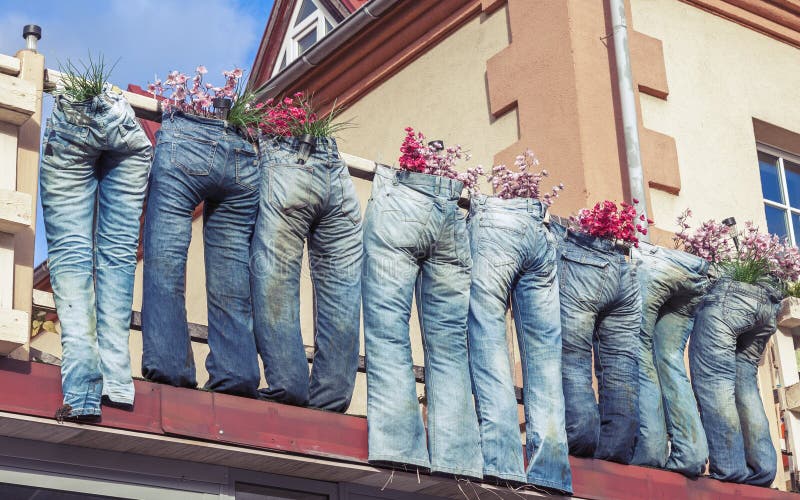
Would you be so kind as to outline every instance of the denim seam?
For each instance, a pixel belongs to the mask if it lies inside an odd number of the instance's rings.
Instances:
[[[552,481],[546,480],[542,480],[535,478],[530,478],[526,478],[528,483],[540,486],[552,488],[566,492],[571,495],[573,492],[571,485],[567,486],[563,483],[559,483]]]
[[[411,459],[401,456],[397,456],[381,454],[378,455],[370,454],[368,456],[368,462],[389,462],[398,464],[398,469],[400,464],[405,464],[430,470],[431,466],[429,461],[424,462],[419,460]]]
[[[435,433],[436,425],[431,425],[431,416],[435,414],[435,407],[434,403],[435,399],[433,392],[433,384],[428,384],[430,371],[430,352],[425,326],[425,300],[420,300],[422,297],[422,279],[418,278],[416,285],[416,295],[419,302],[419,316],[420,330],[424,346],[425,368],[425,385],[428,407],[428,440],[429,456],[435,456]]]

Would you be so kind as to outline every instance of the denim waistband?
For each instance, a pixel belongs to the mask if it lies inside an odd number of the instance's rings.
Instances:
[[[702,275],[707,275],[709,270],[710,263],[706,260],[698,256],[690,254],[681,250],[665,248],[645,242],[640,242],[637,250],[643,257],[653,257],[678,263],[694,273]]]
[[[201,136],[201,138],[213,138],[217,140],[239,140],[250,142],[238,129],[225,120],[194,115],[185,113],[181,111],[170,111],[163,114],[162,119],[161,131],[165,133],[173,133],[179,131],[183,133],[187,132]]]
[[[544,217],[547,208],[540,200],[531,198],[517,198],[505,199],[494,196],[490,196],[479,194],[477,195],[472,195],[470,199],[470,213],[474,214],[479,211],[484,210],[499,210],[523,214],[527,213],[540,220]]]
[[[388,166],[379,164],[376,168],[375,175],[379,176],[391,181],[394,184],[401,184],[418,192],[431,196],[443,198],[454,201],[459,199],[463,188],[463,183],[460,181],[441,176],[399,170]]]
[[[310,156],[331,164],[338,161],[340,157],[336,140],[331,137],[311,137],[311,149]],[[280,149],[294,154],[299,150],[302,143],[299,137],[292,136],[260,135],[259,140],[260,149],[264,151],[268,149],[276,150]]]
[[[577,232],[563,225],[551,220],[549,224],[551,232],[565,241],[572,244],[585,248],[616,255],[627,255],[629,252],[629,248],[618,244],[614,241],[608,239]]]
[[[728,277],[721,277],[715,284],[712,291],[716,293],[727,291],[744,294],[764,302],[769,301],[776,303],[782,301],[783,295],[777,287],[767,284],[752,284],[735,281]]]
[[[62,95],[57,95],[55,99],[56,106],[59,110],[66,111],[72,111],[80,113],[88,113],[103,112],[109,110],[119,101],[124,99],[123,95],[112,91],[110,86],[106,86],[101,94],[82,101],[72,101]]]

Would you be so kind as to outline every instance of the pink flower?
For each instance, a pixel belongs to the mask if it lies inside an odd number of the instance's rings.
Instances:
[[[579,226],[580,231],[593,236],[630,243],[638,247],[639,240],[637,234],[647,234],[647,230],[642,224],[634,223],[636,219],[636,205],[639,201],[635,199],[633,204],[621,202],[619,208],[614,202],[607,200],[597,204],[591,209],[581,209],[577,215],[570,218]],[[642,216],[638,218],[651,224],[654,222]]]
[[[197,66],[196,71],[196,73],[201,75],[209,73],[206,67],[202,65],[199,66]]]

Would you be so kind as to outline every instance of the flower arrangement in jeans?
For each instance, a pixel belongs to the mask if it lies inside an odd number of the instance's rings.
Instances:
[[[463,159],[467,161],[472,157],[459,145],[444,148],[437,140],[426,144],[423,132],[417,132],[411,127],[405,127],[406,135],[400,148],[401,155],[398,160],[401,170],[445,177],[461,181],[468,190],[472,191],[476,186],[479,176],[483,174],[483,170],[480,166],[469,169],[465,172],[459,172],[455,167],[459,160]]]
[[[571,221],[576,225],[579,231],[593,236],[617,241],[637,247],[639,242],[638,234],[647,235],[647,229],[640,223],[647,221],[648,224],[653,224],[652,220],[646,218],[644,214],[640,215],[637,220],[635,205],[639,203],[638,199],[633,199],[633,205],[622,201],[619,206],[614,202],[607,200],[598,203],[591,209],[581,209],[576,216],[571,217]]]
[[[565,188],[562,182],[547,192],[541,192],[540,185],[543,179],[549,175],[548,170],[542,169],[538,172],[534,171],[539,165],[539,161],[532,150],[528,149],[523,154],[516,156],[514,165],[517,171],[508,168],[505,164],[493,166],[491,172],[487,177],[492,186],[495,196],[505,199],[518,198],[528,198],[539,199],[544,205],[550,207],[559,194]]]
[[[54,93],[65,96],[73,102],[82,102],[102,94],[116,63],[108,67],[102,54],[95,59],[90,52],[87,64],[81,61],[76,64],[69,60],[59,66],[61,75],[60,84]]]
[[[315,137],[331,137],[346,129],[354,126],[351,121],[343,121],[337,120],[343,109],[334,102],[329,112],[321,116],[316,112],[312,97],[303,92],[295,92],[292,96],[278,99],[271,98],[264,102],[256,104],[254,108],[261,112],[261,119],[258,124],[259,128],[264,134],[288,137],[297,137],[308,135]]]
[[[673,239],[677,247],[681,247],[687,252],[701,257],[716,265],[724,274],[736,281],[753,284],[772,281],[778,281],[787,291],[789,282],[796,282],[800,277],[800,251],[789,242],[775,235],[760,233],[757,226],[750,221],[746,222],[743,230],[737,232],[733,226],[719,223],[712,219],[704,222],[693,232],[689,231],[690,226],[687,221],[692,214],[688,208],[676,219],[680,228]]]
[[[253,93],[242,91],[242,79],[244,72],[239,68],[221,72],[225,79],[224,85],[220,87],[215,86],[211,83],[204,83],[204,77],[208,72],[205,66],[200,65],[196,67],[194,76],[190,78],[187,74],[176,71],[170,72],[165,80],[158,79],[147,86],[149,92],[157,99],[161,101],[162,108],[165,112],[178,111],[204,117],[216,117],[213,103],[215,98],[227,98],[233,102],[226,118],[231,124],[247,129],[256,125],[260,120],[262,113],[258,107],[254,105],[255,97]]]

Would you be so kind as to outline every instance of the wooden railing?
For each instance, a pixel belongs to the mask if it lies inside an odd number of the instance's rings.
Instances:
[[[35,37],[32,49],[21,50],[14,56],[0,55],[0,356],[15,352],[17,357],[26,358],[30,333],[31,299],[33,278],[35,202],[38,185],[38,170],[40,142],[44,57],[35,52]]]

